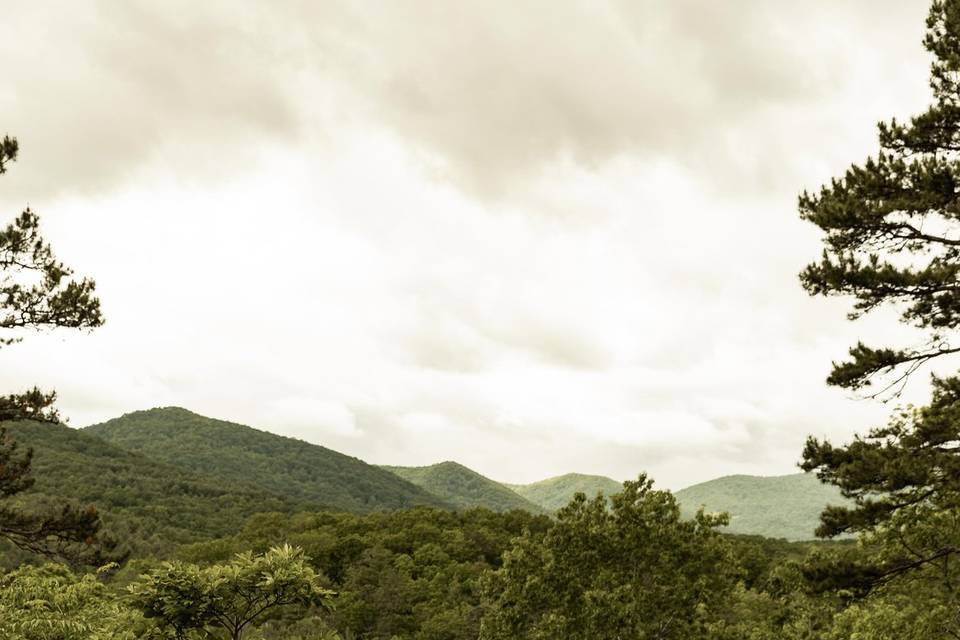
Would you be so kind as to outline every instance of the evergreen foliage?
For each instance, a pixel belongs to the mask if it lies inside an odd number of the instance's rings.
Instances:
[[[930,80],[934,100],[929,110],[905,123],[880,124],[880,154],[822,189],[818,195],[803,194],[800,200],[801,215],[826,231],[824,259],[805,270],[800,277],[810,294],[851,295],[856,299],[851,318],[886,304],[900,308],[902,321],[925,332],[923,345],[871,348],[859,343],[851,351],[852,360],[835,365],[828,382],[852,389],[866,388],[879,376],[891,374],[877,394],[892,388],[896,394],[912,372],[929,360],[959,352],[949,338],[960,325],[960,155],[960,0],[935,0],[931,6],[924,45],[934,57]],[[802,467],[837,486],[854,504],[825,509],[818,535],[857,533],[865,554],[818,559],[806,568],[807,581],[819,589],[832,589],[864,599],[842,615],[849,637],[960,637],[960,601],[957,596],[955,567],[960,549],[960,377],[933,378],[933,397],[929,407],[901,409],[888,423],[840,447],[811,437],[804,448]]]
[[[927,111],[905,123],[894,121],[879,124],[880,151],[877,157],[851,167],[841,179],[835,179],[816,193],[802,193],[799,202],[801,217],[823,229],[825,250],[820,261],[809,265],[801,274],[802,284],[810,294],[854,296],[852,319],[886,304],[900,308],[903,321],[926,332],[923,343],[904,347],[869,347],[860,342],[850,350],[851,360],[834,364],[828,383],[855,390],[870,386],[876,377],[890,374],[875,395],[891,389],[897,391],[910,373],[933,358],[958,352],[960,347],[950,345],[948,333],[960,326],[960,208],[956,205],[960,182],[960,45],[960,4],[955,0],[935,0],[930,11],[925,46],[934,56],[930,80],[934,101]]]
[[[93,328],[102,325],[99,300],[94,296],[95,284],[91,279],[72,280],[73,271],[55,258],[51,247],[40,235],[38,216],[28,208],[0,231],[0,348],[22,341],[22,331],[58,328]],[[57,505],[43,512],[20,509],[13,498],[33,485],[32,451],[20,451],[9,433],[0,426],[0,539],[27,551],[65,558],[78,563],[97,554],[96,537],[100,521],[95,508],[77,509],[67,505]],[[57,394],[34,388],[23,393],[0,396],[0,422],[15,420],[36,420],[54,423],[60,418],[53,404]],[[0,174],[5,173],[8,164],[17,158],[19,147],[16,140],[5,135],[0,145]]]

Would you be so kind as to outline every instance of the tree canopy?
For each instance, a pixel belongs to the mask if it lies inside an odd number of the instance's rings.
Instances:
[[[227,563],[204,567],[182,562],[169,562],[145,575],[129,587],[133,607],[141,612],[158,632],[167,632],[178,640],[194,637],[241,639],[248,628],[266,616],[284,608],[326,606],[334,593],[320,585],[319,576],[308,563],[301,549],[285,545],[260,554],[247,552],[239,554]]]
[[[612,496],[609,510],[604,495],[588,501],[582,493],[558,513],[558,522],[541,538],[528,533],[518,539],[504,557],[504,566],[491,576],[487,588],[492,600],[479,635],[486,640],[521,638],[552,640],[591,640],[595,638],[677,638],[704,637],[704,632],[730,596],[738,576],[729,549],[714,528],[726,522],[725,515],[709,516],[700,511],[693,520],[682,520],[678,503],[668,491],[655,491],[651,481],[642,475],[637,481],[625,482],[623,492]]]

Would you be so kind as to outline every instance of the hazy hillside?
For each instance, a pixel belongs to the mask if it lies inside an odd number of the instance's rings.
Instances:
[[[726,530],[733,533],[744,533],[791,540],[813,539],[822,509],[828,504],[842,504],[844,500],[836,487],[822,484],[814,475],[799,473],[785,476],[765,477],[738,475],[723,477],[689,487],[675,493],[685,514],[692,515],[702,504],[709,511],[727,511],[731,516],[731,524]]]
[[[534,513],[540,513],[544,511],[541,507],[523,498],[505,486],[455,462],[448,461],[424,467],[406,467],[386,466],[382,467],[421,487],[458,508],[483,507],[500,512],[516,509],[521,509]]]
[[[600,492],[607,496],[618,493],[623,489],[622,484],[608,477],[572,473],[524,485],[505,485],[524,498],[551,512],[565,506],[576,493],[582,492],[589,498],[595,497]]]
[[[262,511],[295,511],[300,505],[260,489],[178,469],[120,449],[89,434],[63,426],[19,422],[5,425],[23,448],[34,448],[33,473],[36,483],[30,491],[16,498],[28,504],[61,504],[64,498],[83,505],[96,504],[113,534],[141,551],[163,552],[176,544],[231,534],[239,528],[250,515]]]
[[[362,512],[425,505],[446,508],[450,506],[435,496],[387,471],[324,447],[262,431],[242,425],[200,416],[184,409],[170,407],[135,412],[82,430],[120,447],[184,469],[212,474],[227,481],[249,483],[271,492],[331,508]]]

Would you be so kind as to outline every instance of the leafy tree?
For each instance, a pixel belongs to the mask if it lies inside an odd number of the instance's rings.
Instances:
[[[948,333],[960,327],[960,209],[957,198],[960,186],[960,3],[956,0],[935,0],[931,5],[924,44],[934,56],[930,82],[935,100],[927,111],[905,123],[894,121],[879,124],[880,153],[861,165],[855,165],[816,194],[802,193],[799,203],[801,216],[824,230],[824,254],[819,262],[807,266],[800,276],[803,286],[813,295],[850,295],[856,299],[851,319],[886,304],[900,307],[903,321],[925,331],[923,344],[904,347],[869,347],[861,343],[850,349],[851,360],[834,364],[828,383],[855,390],[870,386],[876,377],[883,377],[884,385],[874,395],[899,387],[913,371],[931,359],[960,351],[960,347],[949,342]]]
[[[131,627],[136,617],[135,613],[126,607],[105,584],[92,575],[77,576],[61,565],[48,564],[40,567],[26,566],[0,577],[0,636],[6,640],[133,640]]]
[[[132,605],[153,623],[153,630],[158,636],[181,640],[194,637],[241,639],[248,627],[285,608],[328,605],[334,593],[319,585],[320,576],[311,568],[301,549],[285,545],[258,555],[248,552],[239,554],[230,562],[204,567],[182,562],[167,563],[143,576],[129,587]]]
[[[710,623],[726,605],[739,577],[728,546],[715,528],[727,522],[726,515],[709,516],[700,511],[693,520],[682,520],[679,507],[670,492],[653,490],[653,482],[641,475],[638,481],[624,483],[623,493],[613,496],[611,509],[602,495],[588,501],[582,493],[558,513],[558,521],[542,538],[528,533],[519,538],[505,556],[503,568],[491,575],[485,588],[490,603],[480,633],[485,640],[521,638],[551,640],[592,640],[598,638],[703,638]]]
[[[71,270],[56,259],[49,244],[44,241],[39,232],[39,217],[28,209],[0,231],[0,348],[22,340],[22,330],[60,327],[77,328],[93,328],[102,324],[99,301],[94,295],[95,283],[90,279],[73,280]],[[9,498],[31,487],[31,451],[18,452],[16,444],[0,424],[0,536],[25,550],[77,558],[78,542],[91,544],[99,526],[96,510],[66,506],[53,513],[32,513],[11,505]],[[53,406],[55,394],[34,388],[26,392],[0,397],[0,421],[29,420],[57,423],[59,416]],[[18,146],[16,139],[5,136],[0,143],[0,174],[5,173],[7,165],[17,158]]]

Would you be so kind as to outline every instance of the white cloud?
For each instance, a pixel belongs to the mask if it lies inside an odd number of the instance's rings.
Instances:
[[[58,333],[3,350],[0,385],[11,390],[34,383],[60,389],[63,409],[78,426],[150,406],[173,405],[303,438],[379,463],[424,464],[452,458],[500,480],[526,481],[573,470],[629,478],[644,470],[672,488],[726,473],[791,473],[808,432],[841,439],[883,418],[888,407],[850,401],[822,384],[829,366],[858,336],[897,337],[890,315],[855,326],[845,321],[843,303],[806,298],[795,274],[820,251],[816,234],[795,216],[796,192],[824,180],[873,149],[873,121],[923,105],[926,62],[918,45],[924,9],[890,2],[883,17],[872,3],[726,3],[610,3],[598,5],[520,3],[493,13],[488,4],[380,6],[331,3],[226,11],[222,5],[184,5],[162,17],[146,6],[89,14],[71,4],[57,19],[24,3],[17,33],[0,31],[7,55],[44,29],[49,43],[28,74],[25,61],[11,72],[34,90],[0,91],[1,124],[22,137],[23,157],[0,181],[0,203],[13,214],[28,196],[65,262],[96,278],[109,324],[90,335]]]

